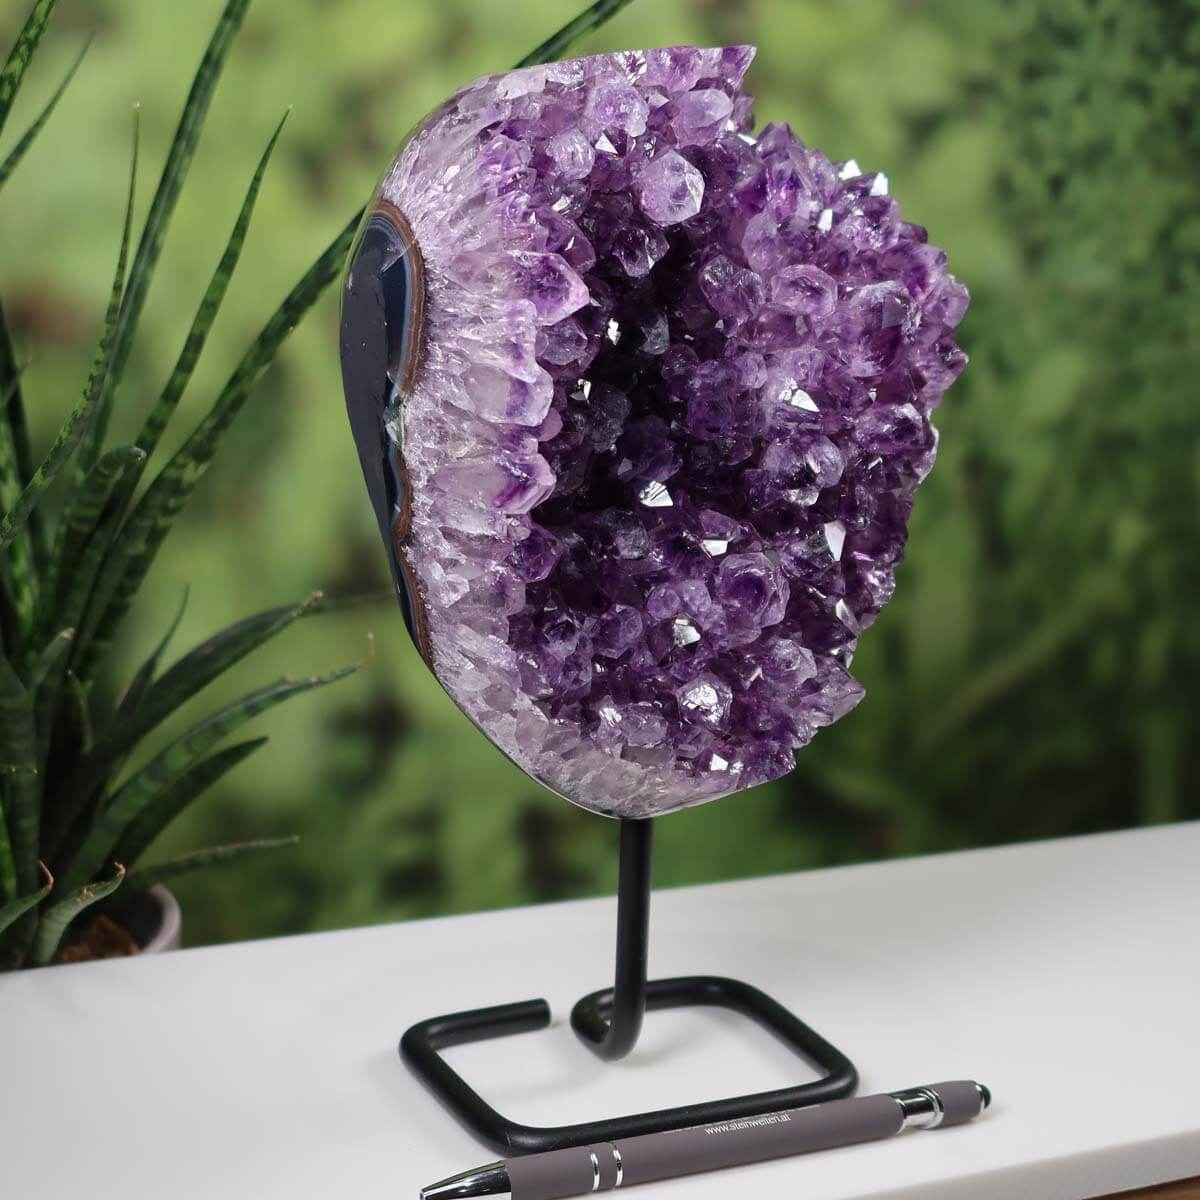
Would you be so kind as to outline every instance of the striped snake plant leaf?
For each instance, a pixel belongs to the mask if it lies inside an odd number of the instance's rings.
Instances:
[[[133,152],[121,245],[102,334],[87,384],[82,394],[40,466],[36,469],[14,504],[0,521],[0,548],[6,547],[16,536],[45,491],[71,456],[95,414],[96,407],[111,365],[114,339],[121,303],[129,246],[136,181],[138,150],[138,117],[135,109]]]
[[[179,357],[162,394],[147,418],[137,439],[137,445],[144,450],[147,457],[154,451],[189,382],[239,260],[264,175],[288,114],[284,113],[261,156],[222,256],[200,304]],[[104,579],[92,604],[98,615],[102,614],[107,600],[119,583],[119,577],[129,559],[134,540],[130,537],[123,540],[104,572]],[[139,468],[128,474],[116,491],[116,502],[123,516],[143,472]],[[129,600],[136,592],[140,579],[129,588]],[[120,618],[111,625],[114,630]]]
[[[108,779],[101,777],[91,781],[76,795],[61,787],[43,793],[40,826],[40,849],[46,859],[56,864],[64,857],[69,857],[82,842]],[[94,727],[90,697],[74,673],[68,669],[53,681],[56,719],[56,733],[62,744],[72,747],[72,753],[87,753],[93,745]],[[45,742],[42,737],[43,730],[39,726],[39,755],[45,756]],[[47,774],[52,765],[47,763]]]
[[[0,132],[2,132],[27,68],[55,6],[56,0],[37,0],[0,72]]]
[[[190,587],[185,581],[179,606],[164,635],[149,656],[145,659],[119,697],[114,719],[119,720],[138,711],[146,692],[157,674],[160,663],[174,636],[184,616],[190,595]]]
[[[23,634],[18,622],[11,577],[11,566],[0,554],[0,647],[17,658],[23,657]]]
[[[18,366],[3,304],[0,297],[0,509],[7,511],[13,506],[22,489],[32,477],[33,467],[28,430],[21,389],[21,378],[25,365]],[[48,565],[48,546],[42,514],[35,508],[28,519],[25,538],[17,538],[12,548],[19,563],[14,569],[33,572],[25,586],[32,587],[37,574],[44,572]],[[26,560],[26,543],[31,544],[32,565]]]
[[[84,617],[95,580],[119,526],[120,512],[115,505],[103,503],[108,491],[121,486],[145,462],[145,453],[136,447],[119,447],[103,455],[75,491],[81,507],[73,506],[60,526],[66,533],[64,553],[70,555],[67,565],[58,574],[59,596],[53,610],[48,599],[43,607],[54,626],[76,629]],[[77,733],[88,733],[86,754],[90,748],[91,721],[87,703],[80,707],[80,696],[69,694],[83,687],[74,671],[50,675],[38,692],[36,705],[39,741],[39,760],[45,763],[52,733],[56,731],[56,714],[65,678],[70,689],[66,698]],[[88,716],[87,721],[78,722],[79,716]],[[77,522],[76,530],[69,526],[72,521]],[[82,744],[72,741],[71,745],[82,748]]]
[[[0,511],[7,511],[15,504],[30,475],[28,433],[25,424],[20,387],[24,367],[18,369],[0,305]],[[35,526],[31,520],[26,535],[15,538],[0,559],[0,598],[5,603],[3,637],[10,648],[20,644],[31,631],[36,609],[41,565],[36,541],[45,544],[44,530],[39,519]]]
[[[51,639],[35,662],[29,676],[28,691],[34,695],[50,673],[54,671],[69,648],[75,632],[71,627],[62,630]]]
[[[127,888],[142,890],[167,881],[188,872],[205,867],[233,861],[247,855],[296,846],[300,839],[294,836],[279,838],[259,839],[207,848],[185,854],[162,863],[142,868],[130,874]]]
[[[107,880],[85,883],[68,896],[54,904],[41,915],[36,935],[29,953],[29,960],[35,965],[45,965],[51,962],[57,952],[66,929],[84,910],[111,894],[120,886],[126,874],[124,866],[116,863],[111,877]]]
[[[81,591],[81,567],[88,549],[96,544],[106,517],[111,524],[119,523],[120,513],[104,511],[115,488],[131,475],[135,475],[148,456],[138,445],[115,447],[101,456],[74,490],[58,526],[55,548],[52,555],[52,577],[47,582],[47,602],[43,607],[44,617],[51,627],[60,626],[71,619],[65,615],[79,605],[71,600],[72,594]],[[93,579],[87,578],[84,599]]]
[[[91,751],[94,740],[94,726],[91,710],[91,702],[87,691],[75,673],[68,670],[65,676],[67,687],[67,716],[70,723],[71,741],[85,755]]]
[[[109,779],[119,773],[124,761],[124,755],[105,755],[106,769],[73,770],[66,784],[55,789],[54,795],[48,798],[44,814],[43,843],[50,853],[56,854],[65,846],[77,848],[83,838],[82,819],[105,788]],[[186,584],[176,614],[159,643],[142,664],[118,700],[114,720],[137,711],[142,697],[152,681],[160,662],[182,619],[187,606],[190,590]],[[54,702],[55,696],[42,697],[38,728],[44,730],[51,727],[49,715],[44,711]],[[93,754],[93,748],[89,746],[87,753]]]
[[[188,385],[232,278],[240,257],[263,178],[267,167],[289,113],[285,112],[261,156],[222,256],[202,299],[182,349],[162,394],[145,420],[136,442],[148,458],[155,450]],[[143,473],[139,469],[128,474],[114,496],[120,511],[124,515]]]
[[[190,167],[196,147],[217,84],[248,7],[250,0],[228,0],[195,75],[144,225],[130,271],[113,348],[113,368],[98,400],[96,421],[81,454],[82,464],[88,468],[98,455],[107,430],[115,388],[123,376],[155,267],[160,256],[165,235]]]
[[[46,123],[75,75],[90,45],[90,37],[85,43],[52,96],[32,124],[0,165],[0,189],[2,187],[27,152]]]
[[[54,883],[53,877],[44,864],[40,864],[46,880],[42,888],[27,895],[14,898],[0,906],[0,934],[22,916],[36,906],[49,895]]]
[[[51,729],[51,717],[61,686],[66,663],[75,635],[74,627],[62,628],[48,641],[29,673],[28,692],[33,697],[35,729],[37,737],[37,762],[45,764],[46,748]]]
[[[150,846],[175,818],[195,799],[235,767],[267,743],[270,739],[265,736],[245,741],[223,749],[203,759],[178,778],[174,784],[159,793],[130,824],[114,850],[116,860],[132,864],[138,862]]]
[[[516,69],[547,63],[560,58],[578,39],[599,28],[629,4],[632,0],[597,0],[516,64]]]
[[[6,780],[0,776],[0,902],[5,902],[18,896],[18,889],[12,845],[8,829],[8,786]]]
[[[109,762],[123,754],[203,688],[253,651],[280,633],[298,619],[318,610],[323,594],[316,593],[300,604],[274,608],[237,622],[195,647],[148,688],[136,714],[116,720],[91,757],[81,764],[81,771],[88,775],[106,769]]]
[[[0,654],[0,770],[4,783],[4,805],[17,887],[22,894],[36,889],[38,872],[41,790],[36,755],[36,735],[31,697],[9,660]]]
[[[20,489],[32,474],[27,431],[21,399],[21,378],[29,365],[28,361],[18,366],[8,329],[2,303],[0,303],[0,418],[0,454],[0,506],[10,507]]]
[[[172,786],[222,739],[253,717],[298,694],[332,683],[357,671],[360,666],[354,665],[327,674],[297,679],[285,678],[244,696],[193,727],[167,747],[125,782],[106,804],[99,808],[77,853],[71,855],[69,864],[60,868],[60,882],[55,893],[63,894],[81,886],[98,872],[110,858],[124,831],[160,793]]]
[[[161,396],[148,416],[135,442],[149,455],[153,453],[190,380],[238,263],[264,175],[290,111],[284,114],[261,155],[227,244],[204,295],[173,371]]]
[[[92,590],[111,544],[118,533],[121,515],[119,506],[110,502],[105,504],[98,494],[87,499],[89,506],[99,499],[95,518],[89,526],[81,523],[80,536],[76,544],[66,544],[63,549],[73,556],[69,569],[59,577],[59,597],[55,616],[58,624],[78,626],[88,606]],[[145,452],[135,446],[124,446],[109,451],[93,466],[98,492],[103,492],[108,477],[113,481],[108,485],[115,492],[119,492],[124,482],[138,471],[145,462]]]
[[[93,676],[133,598],[184,503],[205,472],[222,437],[289,334],[330,283],[338,276],[358,225],[357,218],[347,225],[301,278],[243,356],[210,411],[149,486],[125,524],[108,559],[89,624],[82,631],[78,652],[82,678],[88,682]]]
[[[38,602],[37,565],[29,539],[16,537],[4,552],[8,560],[0,565],[0,599],[5,605],[3,616],[3,634],[5,644],[13,648],[14,656],[21,657],[15,651],[34,634]]]

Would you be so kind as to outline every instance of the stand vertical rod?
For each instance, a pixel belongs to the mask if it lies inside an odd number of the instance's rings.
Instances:
[[[581,1002],[572,1013],[572,1024],[576,1032],[599,1057],[608,1060],[622,1059],[635,1047],[641,1030],[646,1004],[649,919],[651,888],[653,832],[651,819],[621,819],[620,835],[617,930],[614,984],[612,991]]]

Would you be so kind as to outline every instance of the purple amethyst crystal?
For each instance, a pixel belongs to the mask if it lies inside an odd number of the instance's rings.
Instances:
[[[579,59],[485,78],[457,92],[416,130],[384,180],[353,255],[343,302],[343,358],[348,407],[366,478],[415,638],[431,669],[468,716],[530,775],[574,802],[609,815],[647,816],[701,802],[784,775],[816,730],[850,711],[864,692],[848,671],[857,639],[891,596],[915,491],[937,452],[930,414],[966,361],[952,338],[968,297],[922,228],[902,221],[885,178],[807,149],[785,125],[751,133],[750,98],[739,87],[753,50],[676,48]]]

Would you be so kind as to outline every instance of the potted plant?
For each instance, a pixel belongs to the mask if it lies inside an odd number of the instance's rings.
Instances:
[[[213,712],[144,760],[127,765],[144,740],[185,703],[237,662],[297,620],[329,606],[320,596],[260,613],[221,631],[162,669],[177,618],[142,664],[113,663],[114,639],[175,518],[211,461],[219,442],[288,335],[341,268],[358,218],[348,224],[291,291],[251,344],[204,417],[175,454],[153,472],[149,465],[186,389],[238,261],[259,188],[281,129],[272,133],[166,386],[151,405],[132,444],[107,446],[106,433],[169,221],[181,192],[213,92],[249,1],[228,0],[196,75],[136,247],[130,234],[137,159],[136,113],[127,205],[111,293],[90,376],[43,460],[32,456],[23,408],[21,367],[0,306],[0,760],[0,970],[163,947],[178,937],[178,909],[160,884],[184,871],[288,844],[295,839],[270,839],[203,849],[167,862],[144,866],[143,858],[163,829],[206,788],[266,742],[261,738],[219,745],[256,714],[354,671],[277,680]],[[56,1],[36,0],[0,75],[0,133]],[[45,108],[0,164],[0,188],[30,149],[78,66],[78,59]],[[97,681],[123,674],[128,682],[111,703]],[[46,499],[53,483],[58,517],[52,519]]]

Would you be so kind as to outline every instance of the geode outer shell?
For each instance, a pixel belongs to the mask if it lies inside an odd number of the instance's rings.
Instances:
[[[381,185],[353,253],[343,300],[342,349],[347,402],[365,476],[414,638],[431,669],[463,711],[528,774],[574,802],[609,815],[648,816],[715,798],[786,774],[798,748],[856,704],[864,692],[848,671],[857,638],[891,596],[914,493],[937,452],[930,413],[966,361],[951,337],[968,297],[922,229],[902,221],[884,176],[830,161],[778,125],[751,136],[750,99],[739,87],[754,50],[677,48],[585,58],[488,77],[460,90],[415,130]]]

